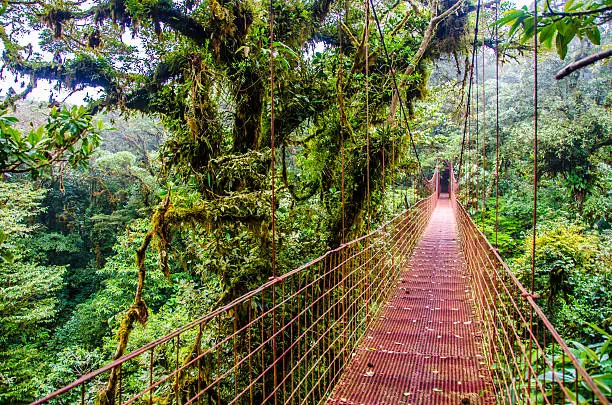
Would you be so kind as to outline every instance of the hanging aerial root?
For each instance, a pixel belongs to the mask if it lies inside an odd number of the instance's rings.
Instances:
[[[146,235],[141,245],[136,252],[136,262],[138,269],[138,275],[137,286],[134,301],[124,316],[120,324],[117,334],[118,343],[115,353],[113,357],[113,361],[118,359],[124,355],[129,339],[129,337],[135,326],[136,322],[144,325],[148,319],[148,309],[143,298],[143,293],[146,277],[145,254],[153,238],[157,234],[163,236],[164,232],[167,232],[164,217],[170,205],[170,200],[167,196],[153,217],[154,227]],[[119,372],[117,368],[113,368],[110,373],[108,384],[104,390],[99,393],[96,403],[102,405],[113,405],[114,401]]]

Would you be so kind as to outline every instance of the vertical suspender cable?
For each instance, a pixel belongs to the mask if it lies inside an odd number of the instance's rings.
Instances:
[[[459,164],[457,170],[457,177],[458,181],[462,181],[460,177],[464,158],[464,153],[466,141],[466,136],[468,132],[468,127],[470,111],[471,84],[472,76],[472,65],[469,66],[470,72],[470,78],[468,84],[468,96],[466,100],[464,118],[464,124],[460,155]],[[469,148],[469,141],[468,146]]]
[[[485,82],[485,36],[483,31],[482,42],[482,137],[483,141],[482,158],[482,200],[481,223],[482,231],[485,232],[484,227],[486,208],[486,183],[487,143],[486,120],[486,105]]]
[[[538,165],[538,78],[538,64],[537,60],[538,52],[538,35],[537,31],[538,23],[538,1],[534,0],[534,45],[533,60],[534,66],[533,89],[533,104],[534,114],[533,121],[534,125],[533,144],[533,206],[532,229],[531,264],[531,284],[530,293],[535,297],[535,261],[536,245],[537,211],[538,175],[537,171]],[[529,333],[533,336],[535,332],[534,329],[534,309],[530,305],[530,329]],[[528,381],[528,392],[531,391],[532,370],[529,366],[527,375]],[[533,339],[529,339],[529,348],[528,359],[531,359],[533,354]]]
[[[273,0],[269,0],[269,16],[270,64],[270,131],[271,153],[271,175],[272,179],[271,192],[271,210],[272,232],[272,250],[271,254],[272,268],[272,275],[275,279],[277,275],[276,262],[276,243],[275,239],[276,229],[275,206],[275,138],[274,115],[275,110],[274,95],[274,34],[273,30],[274,24],[274,17]],[[277,388],[278,384],[277,363],[276,321],[276,288],[272,288],[272,306],[273,310],[272,317],[272,333],[273,377],[274,403],[277,404]]]
[[[417,161],[419,170],[423,179],[425,178],[419,156],[411,129],[408,121],[408,117],[405,110],[403,99],[399,90],[395,74],[395,70],[392,65],[390,56],[387,48],[379,18],[378,17],[375,5],[373,0],[370,0],[373,16],[375,20],[381,41],[386,60],[389,65],[394,89],[398,97],[400,108],[400,113],[403,117],[405,125],[407,129],[411,145]],[[394,134],[392,140],[392,162],[394,162],[395,158]]]
[[[269,5],[270,55],[270,64],[269,68],[270,72],[270,131],[271,153],[271,173],[272,177],[271,194],[271,210],[272,232],[272,273],[273,277],[276,277],[276,252],[275,233],[276,229],[275,206],[275,139],[274,114],[275,114],[274,95],[274,35],[273,31],[274,21],[273,0],[270,0]]]
[[[479,97],[479,78],[478,63],[478,59],[476,56],[474,68],[475,72],[475,84],[474,82],[475,92],[475,147],[473,152],[473,156],[475,167],[474,179],[475,185],[474,190],[474,198],[471,200],[475,202],[474,207],[474,213],[475,215],[479,207],[479,189],[481,185],[479,179],[479,163],[480,127]]]
[[[365,36],[365,73],[366,95],[366,140],[367,144],[366,148],[367,184],[368,228],[368,234],[371,230],[371,201],[370,178],[370,127],[369,104],[369,34],[370,12],[370,7],[369,0],[365,0],[366,11],[364,32]],[[365,298],[366,314],[366,319],[369,319],[369,311],[370,289],[369,276],[366,276]],[[370,239],[368,237],[368,244]]]
[[[370,127],[369,104],[369,27],[370,13],[369,0],[365,0],[366,11],[364,32],[365,38],[365,70],[366,104],[366,187],[367,209],[368,219],[367,223],[368,229],[368,234],[371,229],[371,201],[370,178]]]
[[[393,130],[392,133],[392,137],[391,141],[392,143],[391,148],[392,146],[391,157],[391,179],[392,199],[393,204],[392,208],[394,213],[395,211],[395,176],[396,167],[395,154],[395,130]]]
[[[339,48],[339,63],[337,83],[338,95],[340,98],[339,108],[340,118],[340,124],[339,129],[340,133],[341,165],[341,205],[342,227],[342,234],[341,243],[345,244],[345,227],[346,223],[345,212],[345,157],[344,142],[345,144],[344,135],[344,122],[345,118],[344,113],[344,108],[342,100],[343,84],[343,46],[342,23],[342,15],[338,22]]]
[[[498,249],[499,215],[499,141],[500,137],[499,122],[499,35],[498,26],[496,23],[495,28],[495,43],[496,65],[496,120],[495,118],[496,126],[496,142],[495,185],[496,189],[495,212],[495,248]],[[498,1],[495,7],[495,21],[499,20],[499,12],[500,2]]]
[[[538,4],[537,0],[534,0],[534,57],[533,61],[534,65],[534,82],[533,93],[534,115],[534,127],[533,148],[534,152],[533,165],[533,196],[532,241],[531,279],[531,293],[535,294],[535,261],[536,239],[538,188],[538,59],[538,34],[537,30],[538,18]]]
[[[468,130],[468,123],[470,112],[470,105],[472,85],[474,72],[475,56],[477,40],[479,25],[479,19],[481,7],[481,0],[478,0],[477,7],[476,21],[474,31],[474,39],[472,45],[472,50],[470,70],[470,77],[468,89],[468,97],[466,103],[466,109],[462,142],[462,145],[458,170],[457,173],[457,178],[460,182],[460,178],[463,161],[464,150],[466,138],[466,134]]]
[[[381,199],[381,208],[383,223],[385,222],[384,217],[385,219],[385,201],[386,181],[385,152],[386,144],[384,134],[381,138],[381,153],[382,169],[381,167],[382,175],[382,184],[381,188],[382,192]]]
[[[344,127],[345,118],[343,95],[343,44],[342,21],[344,17],[341,12],[338,21],[339,51],[339,64],[337,82],[337,89],[339,100],[338,104],[340,115],[340,124],[339,128],[340,132],[341,166],[341,207],[342,223],[341,244],[344,245],[346,240],[345,189],[345,150]],[[342,291],[345,287],[346,273],[346,268],[345,264],[346,258],[346,252],[343,248],[341,255],[341,281]],[[342,298],[341,303],[342,322],[346,322],[345,317],[346,311],[345,298]],[[347,347],[347,339],[346,326],[342,330],[342,347]],[[343,3],[344,12],[348,14],[348,8],[345,0]],[[343,359],[346,363],[346,350],[343,349]]]
[[[472,99],[468,96],[467,103],[468,101],[467,109],[468,113],[466,116],[467,145],[465,153],[466,167],[464,178],[465,176],[464,182],[466,186],[466,209],[470,210],[469,209],[470,200],[471,196],[471,186],[469,174],[470,173],[470,169],[469,165],[470,161],[472,140],[472,133],[473,133],[471,116],[472,112]],[[470,79],[469,86],[469,92],[470,94],[473,85],[472,83],[472,79]],[[470,68],[473,69],[473,66]]]
[[[470,119],[470,128],[471,142],[469,143],[468,156],[468,169],[466,172],[467,180],[470,181],[470,187],[468,195],[469,199],[467,209],[470,210],[473,203],[473,196],[475,192],[477,193],[478,180],[477,165],[474,164],[474,156],[475,152],[474,149],[478,150],[478,110],[477,97],[472,97],[470,109],[471,110]],[[476,59],[473,68],[475,70],[474,75],[475,75],[474,80],[471,85],[473,90],[477,95],[477,61]]]
[[[472,128],[472,99],[468,97],[468,104],[467,108],[468,110],[468,114],[465,119],[467,124],[466,125],[468,142],[467,143],[467,148],[465,152],[465,159],[466,165],[464,179],[466,191],[466,203],[465,207],[468,211],[470,208],[470,200],[472,193],[470,179],[470,159],[472,148],[472,133],[474,132]],[[472,88],[472,81],[470,78],[470,91]]]

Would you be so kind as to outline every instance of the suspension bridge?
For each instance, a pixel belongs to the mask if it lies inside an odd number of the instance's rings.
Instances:
[[[396,404],[611,404],[606,396],[539,307],[535,296],[515,277],[457,199],[458,184],[450,162],[428,182],[429,195],[372,232],[335,248],[302,266],[277,276],[275,269],[275,195],[272,181],[272,278],[258,288],[121,357],[31,404],[181,404],[231,405],[236,404],[338,404],[371,405]],[[462,165],[466,133],[470,136],[469,121],[480,8],[478,1],[464,133],[459,169]],[[365,63],[367,192],[370,205],[369,72]],[[537,201],[537,69],[534,74],[534,230]],[[391,63],[373,0],[366,0],[365,33],[369,33],[370,7],[379,32],[384,55]],[[416,159],[419,160],[394,70],[390,69],[393,85]],[[272,179],[274,175],[274,60],[270,60]],[[496,177],[499,170],[499,127],[497,118]],[[274,43],[272,2],[270,6],[270,44]],[[441,177],[450,182],[442,191]],[[478,116],[476,120],[476,144],[478,149]],[[344,208],[344,170],[341,195]],[[486,140],[483,136],[483,156],[486,156]],[[364,60],[369,60],[367,40]],[[537,68],[537,47],[533,62]]]
[[[120,404],[434,404],[606,404],[610,403],[543,313],[533,297],[506,266],[456,198],[457,183],[451,174],[450,194],[440,193],[439,173],[435,173],[429,196],[364,237],[350,241],[301,267],[274,278],[245,295],[79,379],[35,403]]]

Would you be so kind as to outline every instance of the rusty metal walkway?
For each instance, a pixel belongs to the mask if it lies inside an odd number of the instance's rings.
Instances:
[[[482,347],[482,324],[477,318],[468,270],[458,240],[457,225],[449,198],[441,198],[420,242],[415,249],[408,267],[401,277],[392,297],[364,338],[327,403],[332,404],[380,405],[387,404],[484,404],[495,403],[491,376],[486,364]]]
[[[481,233],[455,195],[456,182],[451,175],[451,197],[437,194],[437,172],[429,190],[433,193],[372,232],[329,251],[306,264],[267,281],[259,287],[146,344],[32,403],[106,403],[110,405],[151,404],[226,404],[345,405],[503,404],[548,405],[576,403],[575,391],[580,393],[580,403],[611,404],[528,292]],[[548,353],[563,353],[560,361]]]

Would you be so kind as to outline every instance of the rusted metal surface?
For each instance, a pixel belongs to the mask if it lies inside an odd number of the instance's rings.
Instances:
[[[465,209],[456,199],[457,183],[452,175],[451,200],[458,224],[459,238],[466,260],[476,298],[475,302],[479,318],[483,321],[483,346],[486,351],[486,361],[492,370],[497,404],[611,404],[608,400],[535,301],[539,298],[531,295],[511,271],[475,224]]]
[[[332,404],[380,405],[385,404],[470,404],[494,404],[492,381],[482,344],[482,325],[476,314],[469,277],[458,241],[455,221],[450,201],[441,197],[433,214],[431,220],[408,265],[395,287],[391,298],[374,324],[366,333],[344,374],[327,403]]]
[[[94,403],[99,398],[112,370],[120,371],[120,385],[106,391],[102,402],[108,404],[257,404],[315,404],[324,402],[364,334],[387,300],[414,247],[418,242],[437,200],[435,193],[371,233],[342,245],[305,265],[279,276],[241,297],[89,374],[83,376],[71,384],[34,403]]]

